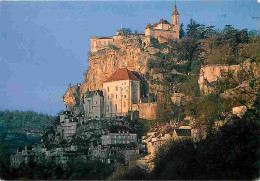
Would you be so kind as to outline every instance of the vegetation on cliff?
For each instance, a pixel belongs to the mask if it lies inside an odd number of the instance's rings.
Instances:
[[[259,177],[259,132],[260,126],[259,122],[260,112],[260,98],[259,94],[252,108],[247,111],[242,118],[234,116],[223,126],[208,135],[207,137],[196,142],[190,139],[176,140],[171,141],[159,148],[154,161],[155,166],[153,171],[149,173],[139,167],[134,167],[122,170],[115,175],[119,176],[115,179],[128,179],[171,180],[222,180],[222,179],[229,180],[252,180]]]

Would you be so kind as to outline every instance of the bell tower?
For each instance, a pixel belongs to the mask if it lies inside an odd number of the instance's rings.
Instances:
[[[177,10],[176,3],[175,1],[174,10],[171,16],[172,18],[172,24],[175,25],[179,26],[179,14]]]

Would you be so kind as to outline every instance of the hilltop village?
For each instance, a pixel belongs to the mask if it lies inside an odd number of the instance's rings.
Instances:
[[[145,162],[153,158],[156,148],[170,138],[175,138],[190,137],[192,134],[191,127],[185,123],[178,124],[154,125],[146,135],[137,135],[133,130],[132,121],[139,118],[152,120],[156,120],[157,96],[151,95],[144,97],[144,75],[137,71],[130,71],[134,70],[132,66],[125,64],[119,68],[114,67],[114,71],[106,80],[102,81],[102,89],[95,89],[85,91],[79,104],[76,104],[76,98],[72,96],[67,96],[70,90],[63,97],[67,110],[61,113],[59,122],[57,122],[54,129],[49,131],[46,136],[45,142],[21,149],[18,149],[16,154],[11,157],[11,166],[17,167],[24,162],[28,162],[29,158],[33,158],[37,160],[50,157],[55,159],[57,163],[65,164],[69,157],[79,156],[83,158],[98,159],[108,163],[116,161],[118,155],[122,155],[124,159],[124,163],[128,164],[132,157],[145,153],[146,157],[138,161]],[[136,41],[143,47],[147,47],[150,43],[150,38],[153,37],[158,39],[162,43],[172,40],[179,40],[179,14],[175,4],[172,16],[172,25],[166,20],[160,19],[159,22],[152,25],[150,23],[146,26],[144,34],[128,34],[123,30],[118,30],[116,35],[109,37],[91,37],[91,54],[102,52],[111,47],[115,49],[124,43],[126,38],[132,38]],[[182,94],[175,94],[178,95],[172,98],[175,104],[181,104]],[[80,83],[72,88],[78,91],[81,87]],[[87,144],[82,143],[79,141],[87,142]],[[129,54],[133,55],[134,51]]]
[[[115,35],[107,37],[99,36],[94,36],[90,38],[91,46],[88,58],[89,66],[84,75],[85,81],[74,86],[69,87],[63,97],[66,108],[55,122],[53,127],[47,131],[42,142],[17,150],[16,154],[11,156],[10,162],[12,167],[18,167],[23,163],[27,163],[30,158],[40,162],[50,158],[59,164],[66,165],[69,159],[73,157],[94,160],[99,160],[108,164],[118,162],[127,165],[133,162],[143,168],[153,170],[153,161],[158,148],[171,139],[175,140],[189,138],[194,140],[205,138],[208,125],[199,125],[195,117],[189,114],[182,114],[189,111],[181,107],[191,100],[188,90],[179,88],[185,84],[180,81],[186,76],[192,77],[196,71],[198,75],[195,80],[199,87],[199,92],[206,95],[215,91],[215,83],[220,80],[227,74],[231,73],[236,76],[242,71],[253,70],[252,75],[259,77],[258,65],[248,59],[242,64],[231,65],[225,64],[205,64],[195,71],[190,70],[185,72],[180,68],[174,68],[167,70],[167,60],[166,55],[174,52],[176,48],[174,43],[180,42],[180,15],[175,4],[171,17],[171,22],[161,19],[154,24],[148,23],[143,33],[135,33],[127,32],[126,29],[118,30]],[[217,129],[222,125],[233,115],[242,116],[253,103],[256,88],[252,88],[254,96],[245,96],[246,104],[239,104],[237,100],[231,107],[229,111],[221,112],[221,116],[225,116],[224,120],[213,122],[213,128]],[[243,84],[246,88],[248,83],[241,80],[240,84],[220,93],[222,97],[235,97]],[[136,125],[136,121],[149,123],[146,132],[140,131]],[[176,57],[171,59],[175,66],[185,67],[189,59],[179,62]],[[206,40],[201,42],[205,48],[199,56],[202,59],[206,59],[206,50],[209,44]],[[179,78],[177,83],[165,83],[169,74],[174,78]],[[168,119],[169,110],[173,108],[177,112],[175,118]],[[163,62],[154,61],[158,59]],[[167,121],[159,121],[167,119]]]

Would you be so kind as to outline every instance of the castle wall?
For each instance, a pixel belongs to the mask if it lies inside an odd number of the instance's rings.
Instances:
[[[156,114],[157,110],[156,112],[157,108],[157,103],[155,102],[151,103],[140,103],[138,104],[139,110],[139,118],[145,119],[154,120],[157,118]]]
[[[159,38],[160,36],[164,37],[168,39],[179,39],[179,33],[175,31],[165,30],[158,30],[152,29],[152,31],[151,29],[149,33],[148,31],[146,32],[150,34],[148,35],[155,37],[155,38]]]
[[[107,46],[113,42],[113,38],[111,37],[91,37],[91,52],[97,52],[97,51],[102,49],[107,48]]]

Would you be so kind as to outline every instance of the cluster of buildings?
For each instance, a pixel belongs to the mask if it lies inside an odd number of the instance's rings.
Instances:
[[[130,128],[129,123],[125,118],[109,119],[106,118],[98,120],[93,119],[91,120],[79,115],[75,116],[71,111],[65,111],[60,114],[60,122],[53,129],[48,131],[45,135],[45,138],[38,144],[33,144],[32,146],[18,149],[14,155],[11,155],[10,161],[11,163],[11,167],[18,167],[23,163],[27,164],[30,159],[39,162],[39,161],[54,160],[58,164],[65,165],[71,157],[75,158],[75,157],[94,160],[101,160],[102,162],[111,163],[118,160],[120,155],[124,164],[127,164],[130,160],[132,156],[139,153],[138,147],[137,136],[135,133],[129,133]]]
[[[71,144],[72,145],[67,145],[55,147],[50,147],[48,148],[45,144],[41,142],[42,143],[36,143],[31,146],[26,146],[23,148],[18,148],[15,154],[10,156],[10,166],[14,168],[21,166],[21,164],[28,164],[30,160],[31,161],[41,162],[45,163],[47,161],[53,161],[58,164],[62,165],[66,165],[69,159],[70,158],[78,156],[86,158],[83,156],[85,155],[80,155],[77,153],[78,149],[79,148],[75,145]]]
[[[179,39],[179,28],[180,30],[179,16],[180,16],[175,3],[174,10],[171,16],[172,22],[172,24],[167,21],[168,20],[161,19],[156,23],[152,24],[148,23],[146,27],[144,33],[138,33],[127,35],[130,36],[136,36],[141,38],[144,45],[146,41],[149,41],[149,38],[152,37],[157,38],[161,43],[166,42],[170,39]],[[91,52],[96,52],[100,50],[108,48],[111,44],[116,46],[118,44],[124,39],[125,34],[124,30],[118,30],[116,34],[117,35],[109,36],[97,36],[91,37]]]
[[[168,141],[173,139],[175,140],[180,139],[191,138],[195,138],[197,135],[197,131],[196,129],[192,129],[190,125],[189,125],[184,122],[182,122],[178,124],[168,123],[165,124],[161,123],[157,123],[148,131],[146,135],[142,136],[142,146],[143,144],[147,153],[146,156],[143,157],[137,161],[138,165],[142,167],[145,167],[151,169],[153,168],[153,163],[152,161],[159,147],[166,143]]]

